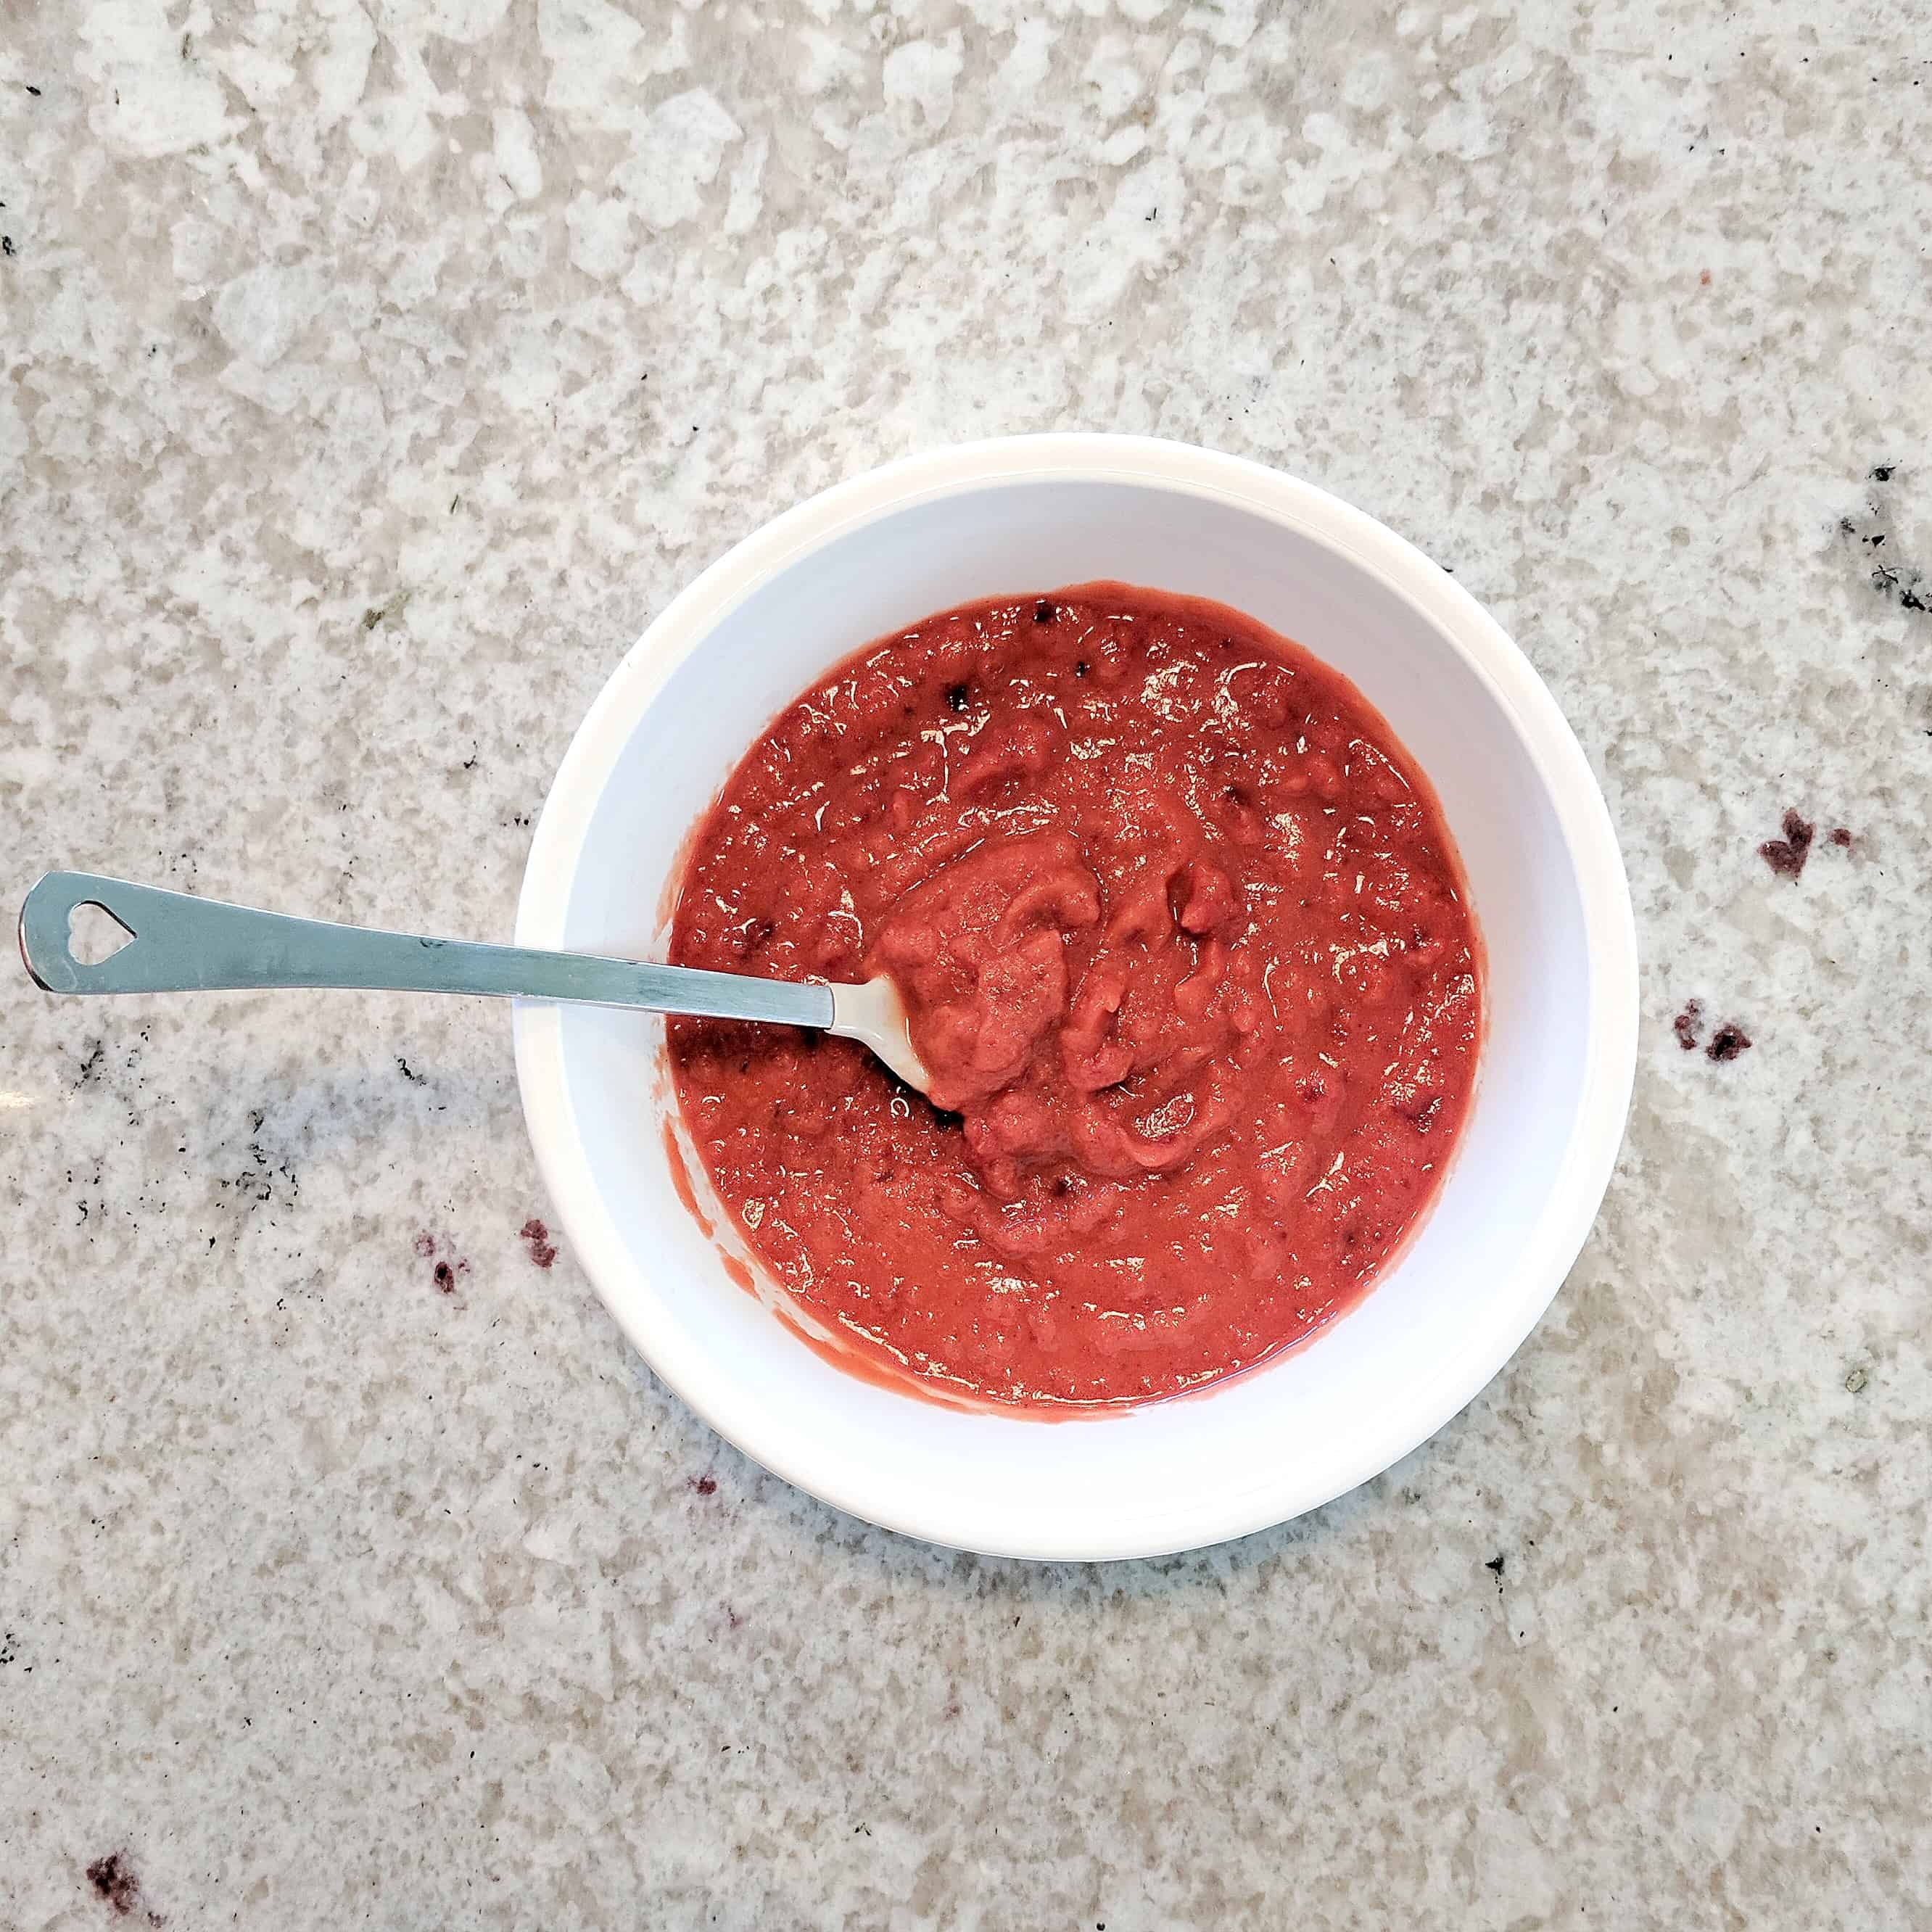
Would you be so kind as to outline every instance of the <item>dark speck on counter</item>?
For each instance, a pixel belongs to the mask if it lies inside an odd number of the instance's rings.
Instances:
[[[1774,873],[1781,877],[1796,878],[1803,871],[1815,833],[1815,824],[1804,820],[1795,809],[1786,809],[1782,820],[1783,838],[1766,841],[1757,849]]]
[[[440,1249],[445,1258],[435,1259],[431,1276],[436,1289],[444,1295],[454,1296],[459,1284],[459,1277],[470,1272],[470,1264],[466,1258],[454,1255],[453,1242],[436,1238],[426,1231],[418,1233],[414,1243],[416,1253],[423,1259],[436,1256]]]
[[[1841,516],[1836,524],[1838,534],[1861,550],[1870,554],[1868,580],[1871,589],[1906,610],[1923,613],[1932,609],[1932,590],[1922,568],[1889,553],[1888,561],[1879,562],[1876,556],[1891,537],[1889,510],[1875,494],[1868,496],[1864,517]],[[1876,465],[1868,472],[1868,481],[1878,484],[1889,483],[1895,472],[1895,465]]]
[[[1932,593],[1924,585],[1922,572],[1912,566],[1880,566],[1872,571],[1870,580],[1873,589],[1886,596],[1895,598],[1903,610],[1923,612],[1932,608],[1927,601]]]
[[[92,1889],[116,1917],[128,1918],[140,1912],[151,1927],[160,1928],[165,1922],[161,1914],[148,1908],[127,1852],[124,1850],[113,1852],[88,1864],[84,1874]]]
[[[1706,1058],[1714,1063],[1722,1064],[1730,1062],[1752,1046],[1752,1041],[1738,1025],[1729,1024],[1718,1028],[1706,1050]]]

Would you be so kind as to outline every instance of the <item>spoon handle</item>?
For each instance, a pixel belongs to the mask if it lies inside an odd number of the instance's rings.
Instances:
[[[142,993],[188,990],[287,988],[384,989],[520,997],[827,1028],[835,1018],[831,988],[609,958],[414,936],[284,916],[98,875],[57,871],[43,876],[30,890],[21,909],[19,941],[26,969],[41,988],[55,993]],[[84,905],[100,908],[132,937],[107,958],[92,964],[75,958],[70,942],[70,916]]]

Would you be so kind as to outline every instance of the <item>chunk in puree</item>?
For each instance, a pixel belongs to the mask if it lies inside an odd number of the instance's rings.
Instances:
[[[696,834],[682,882],[670,955],[679,964],[843,981],[888,971],[903,988],[934,1088],[929,1104],[850,1042],[789,1029],[681,1020],[670,1030],[680,1103],[718,1196],[776,1280],[874,1366],[992,1402],[1033,1406],[1122,1404],[1182,1392],[1263,1360],[1348,1308],[1386,1264],[1436,1188],[1467,1106],[1480,1033],[1480,952],[1440,812],[1385,723],[1345,679],[1226,608],[1107,584],[944,612],[862,650],[789,706],[742,760]]]

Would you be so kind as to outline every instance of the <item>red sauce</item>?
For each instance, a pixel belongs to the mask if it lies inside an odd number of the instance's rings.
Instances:
[[[696,833],[682,880],[670,952],[676,963],[795,980],[855,980],[886,970],[904,990],[938,1106],[908,1090],[856,1044],[795,1030],[681,1020],[670,1028],[674,1074],[686,1121],[718,1198],[778,1282],[880,1369],[943,1390],[1026,1406],[1123,1404],[1177,1394],[1246,1367],[1303,1339],[1358,1300],[1400,1245],[1437,1186],[1468,1105],[1481,1031],[1480,950],[1438,808],[1384,722],[1344,678],[1226,608],[1107,584],[961,608],[869,645],[800,697],[751,748]]]

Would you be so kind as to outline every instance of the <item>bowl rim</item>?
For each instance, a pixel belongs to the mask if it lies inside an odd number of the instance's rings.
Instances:
[[[1589,967],[1589,1024],[1583,1081],[1563,1165],[1515,1264],[1460,1346],[1362,1433],[1353,1456],[1311,1470],[1296,1466],[1238,1490],[1204,1489],[1196,1507],[1148,1520],[1136,1534],[1094,1531],[1075,1504],[1052,1529],[1000,1524],[970,1497],[932,1496],[912,1511],[880,1505],[867,1495],[866,1472],[810,1440],[736,1390],[729,1369],[680,1334],[652,1324],[649,1264],[624,1241],[593,1180],[568,1087],[560,1010],[538,1002],[515,1002],[512,1021],[519,1090],[539,1170],[566,1240],[630,1344],[659,1378],[706,1424],[760,1465],[832,1506],[878,1526],[947,1546],[1041,1561],[1122,1560],[1208,1546],[1292,1520],[1369,1480],[1429,1439],[1471,1402],[1514,1355],[1561,1287],[1593,1226],[1623,1138],[1636,1071],[1639,991],[1634,910],[1608,807],[1582,749],[1552,696],[1511,638],[1477,600],[1421,551],[1369,514],[1313,484],[1246,458],[1159,439],[1100,433],[1052,433],[956,443],[898,459],[823,490],[740,541],[671,600],[624,656],[592,702],[564,754],[534,830],[515,920],[517,944],[560,946],[582,847],[602,794],[634,729],[675,670],[738,603],[801,557],[886,515],[953,494],[1037,482],[1125,483],[1217,500],[1293,530],[1372,576],[1410,606],[1484,683],[1510,718],[1549,797],[1576,877]]]

